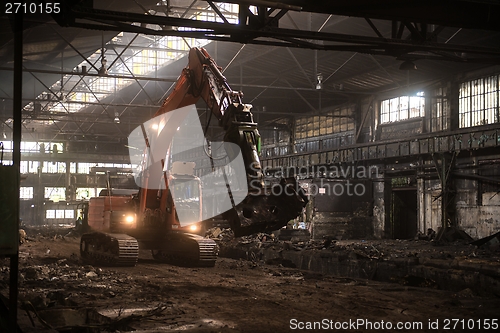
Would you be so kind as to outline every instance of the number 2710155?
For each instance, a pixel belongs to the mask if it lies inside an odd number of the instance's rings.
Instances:
[[[60,3],[45,3],[23,2],[7,2],[4,9],[6,14],[50,14],[57,14],[61,12]]]

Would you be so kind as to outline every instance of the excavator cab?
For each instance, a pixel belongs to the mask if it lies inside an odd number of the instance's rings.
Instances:
[[[171,195],[176,198],[175,203],[175,220],[172,225],[172,229],[201,235],[204,229],[201,221],[202,219],[202,207],[201,182],[199,178],[195,176],[177,176],[169,181]]]

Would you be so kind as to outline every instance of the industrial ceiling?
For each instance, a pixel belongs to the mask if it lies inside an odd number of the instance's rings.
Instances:
[[[145,75],[119,74],[112,72],[121,60],[135,50],[152,48],[151,40],[165,36],[195,37],[208,41],[204,46],[222,68],[231,88],[244,91],[244,102],[253,104],[257,119],[262,126],[278,118],[315,114],[371,94],[400,89],[417,89],[468,70],[498,65],[500,61],[500,4],[496,1],[389,1],[350,0],[347,5],[331,1],[280,1],[244,0],[223,2],[201,1],[73,1],[62,2],[62,14],[28,14],[23,16],[23,106],[23,122],[24,140],[31,139],[109,142],[122,144],[131,130],[150,117],[161,104],[188,60],[181,56]],[[3,14],[0,18],[0,73],[0,119],[3,130],[8,130],[12,115],[13,81],[13,14]],[[108,62],[108,77],[130,80],[131,84],[106,95],[100,95],[77,110],[52,111],[48,106],[65,100],[69,93],[79,89],[90,91],[87,79],[99,77],[100,52],[105,52]],[[228,13],[223,5],[228,3],[239,4],[238,13]],[[210,22],[198,19],[200,13],[211,13],[218,20]],[[403,61],[412,61],[418,70],[400,70]],[[315,89],[319,73],[323,78],[323,89]],[[236,15],[240,23],[232,23],[230,16]],[[82,62],[88,70],[82,73]],[[118,115],[120,122],[113,121]]]

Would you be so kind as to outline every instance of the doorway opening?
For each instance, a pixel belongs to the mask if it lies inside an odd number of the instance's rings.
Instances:
[[[390,221],[391,227],[391,238],[396,239],[412,239],[417,233],[418,228],[417,223],[417,193],[416,189],[398,188],[393,188],[391,198],[391,217]]]

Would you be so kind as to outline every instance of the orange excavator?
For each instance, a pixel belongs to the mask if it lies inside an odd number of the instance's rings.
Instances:
[[[97,197],[90,199],[86,223],[91,230],[81,236],[80,250],[82,258],[93,262],[120,265],[136,265],[139,249],[150,249],[154,259],[164,262],[206,266],[214,266],[217,255],[217,247],[215,242],[196,233],[203,219],[203,181],[196,174],[196,162],[171,161],[171,145],[166,145],[162,160],[150,162],[151,139],[147,137],[143,124],[144,160],[142,171],[137,180],[140,189],[136,191],[111,190],[111,185]],[[251,111],[252,105],[242,103],[242,93],[231,89],[216,63],[204,48],[192,48],[189,53],[189,62],[178,79],[174,89],[152,119],[172,114],[194,104],[201,98],[205,101],[211,114],[218,120],[224,132],[223,142],[237,146],[243,160],[247,191],[245,196],[235,201],[237,194],[232,191],[224,170],[224,175],[231,206],[220,214],[228,222],[236,237],[280,229],[299,214],[307,202],[306,196],[294,178],[281,179],[271,184],[264,177],[258,155],[260,148],[260,136]],[[162,186],[158,187],[153,173],[160,173]]]

